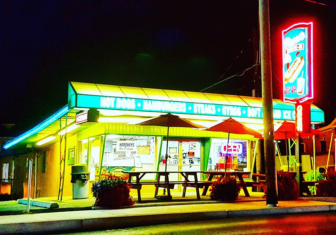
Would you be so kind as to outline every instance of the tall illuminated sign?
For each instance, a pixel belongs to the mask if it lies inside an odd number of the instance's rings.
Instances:
[[[283,66],[283,101],[293,103],[301,103],[311,99],[313,99],[313,38],[313,24],[311,23],[301,23],[295,24],[282,31],[282,44]]]

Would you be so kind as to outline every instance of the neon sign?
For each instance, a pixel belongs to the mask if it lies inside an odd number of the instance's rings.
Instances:
[[[296,103],[297,101],[302,103],[303,102],[313,98],[313,33],[313,24],[311,23],[300,23],[292,25],[287,29],[282,31],[282,44],[283,66],[283,101],[286,102]]]
[[[297,103],[295,107],[296,114],[296,121],[295,119],[296,128],[297,132],[302,133],[310,133],[311,124],[310,119],[310,103],[308,102],[304,102],[306,103]]]
[[[228,153],[226,154],[234,154],[239,155],[237,154],[242,154],[243,148],[243,144],[241,143],[228,143],[230,144],[223,143],[220,148],[220,153],[224,154]]]

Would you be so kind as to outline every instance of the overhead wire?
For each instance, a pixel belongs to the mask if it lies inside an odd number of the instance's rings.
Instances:
[[[218,80],[222,79],[234,64],[242,54],[247,46],[251,41],[251,39],[248,39],[247,43],[246,43],[240,51],[238,55],[237,55],[233,61],[223,74],[218,78]]]
[[[202,92],[211,88],[221,83],[230,79],[234,77],[240,77],[244,75],[246,71],[247,71],[253,68],[258,65],[260,64],[255,64],[250,67],[237,74],[235,74],[220,81],[212,85],[201,90],[199,91]]]
[[[240,51],[238,55],[237,55],[233,61],[228,67],[224,73],[218,78],[218,80],[222,79],[235,63],[240,57],[243,53],[248,44],[252,41],[251,38],[250,38]],[[211,88],[217,85],[234,77],[239,76],[243,76],[246,71],[256,66],[258,64],[256,64],[251,67],[243,71],[241,75],[237,74],[233,75],[218,82],[212,85],[201,90],[200,91],[202,92]]]
[[[334,8],[335,6],[325,3],[319,2],[320,1],[308,0],[304,0],[304,1],[316,4],[328,7],[330,7]]]

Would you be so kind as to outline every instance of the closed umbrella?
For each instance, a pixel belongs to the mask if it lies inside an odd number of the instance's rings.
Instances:
[[[166,160],[165,171],[167,171],[167,167],[168,149],[169,129],[171,127],[180,127],[199,128],[205,128],[205,127],[193,123],[185,119],[179,117],[179,116],[168,113],[169,114],[162,115],[158,117],[139,123],[139,125],[161,126],[167,127],[167,139],[166,154],[165,156]]]
[[[302,138],[311,137],[317,135],[321,133],[321,131],[317,129],[310,129],[310,133],[300,133],[300,135]],[[316,162],[315,145],[315,139],[313,139],[313,164],[314,176],[314,180],[316,180]],[[329,160],[326,161],[329,162]]]
[[[288,138],[296,138],[297,135],[296,130],[295,124],[290,122],[284,121],[281,125],[274,133],[274,139],[277,140],[285,140],[286,151],[288,167],[288,172],[289,170],[289,162],[288,145],[287,147],[288,141],[287,143]]]
[[[250,128],[246,127],[246,126],[230,117],[226,120],[218,124],[207,129],[209,131],[215,131],[224,132],[228,133],[228,137],[227,144],[228,145],[230,139],[230,135],[231,133],[236,134],[245,134],[252,135],[257,138],[262,138],[262,135],[258,132]],[[225,173],[226,171],[226,167],[227,157],[228,147],[226,147],[225,166]]]

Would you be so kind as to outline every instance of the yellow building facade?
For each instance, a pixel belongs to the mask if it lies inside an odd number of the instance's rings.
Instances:
[[[253,172],[257,153],[257,139],[252,136],[231,134],[229,143],[227,140],[228,134],[221,132],[212,132],[202,129],[169,127],[169,143],[166,142],[167,128],[159,126],[143,126],[139,123],[166,113],[171,113],[208,128],[230,117],[257,131],[263,131],[261,98],[183,91],[96,84],[89,83],[69,82],[68,103],[44,121],[4,145],[5,151],[1,152],[0,161],[2,173],[0,193],[11,193],[14,199],[27,197],[28,166],[29,160],[33,162],[32,175],[32,197],[45,197],[72,196],[71,170],[73,165],[84,164],[88,167],[90,184],[109,174],[122,174],[122,170],[145,171],[159,171],[164,170],[166,164],[169,171],[193,170],[198,171],[212,170],[223,167],[223,154],[230,154],[229,170],[237,170]],[[295,106],[275,99],[273,103],[275,128],[284,121],[295,121]],[[311,109],[311,123],[315,124],[324,122],[324,114],[322,110],[313,105]],[[147,174],[145,180],[155,180],[155,175]],[[166,161],[164,156],[167,150],[169,157]],[[206,177],[200,174],[200,178]]]

